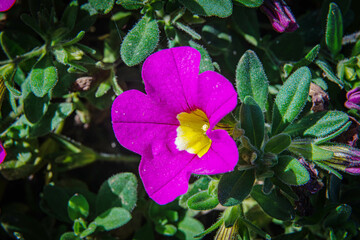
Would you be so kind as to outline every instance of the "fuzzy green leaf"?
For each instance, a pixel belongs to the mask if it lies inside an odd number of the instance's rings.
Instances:
[[[218,198],[220,203],[224,206],[233,206],[238,204],[242,202],[250,193],[255,180],[254,170],[247,170],[245,171],[234,171],[223,175],[219,182],[218,189]]]
[[[120,5],[126,9],[129,10],[133,10],[141,8],[143,4],[143,1],[141,0],[117,0],[116,3],[116,4]]]
[[[261,109],[254,99],[250,96],[246,96],[244,101],[240,108],[240,126],[245,132],[245,136],[249,138],[250,142],[255,146],[260,149],[261,146],[263,141],[264,135],[264,118],[263,113]]]
[[[112,230],[120,227],[124,225],[132,219],[131,215],[126,209],[119,207],[115,207],[109,209],[97,217],[95,218],[94,222],[97,226],[97,228],[100,228],[106,231]]]
[[[236,71],[236,86],[240,101],[244,101],[246,96],[251,96],[255,100],[262,110],[264,111],[268,93],[268,81],[262,65],[260,61],[254,51],[248,50],[244,54],[239,61]]]
[[[235,0],[235,1],[240,3],[246,6],[247,7],[258,7],[262,5],[264,0]]]
[[[284,132],[290,135],[295,137],[300,136],[314,137],[316,138],[325,137],[333,133],[338,130],[348,122],[349,117],[346,113],[339,111],[329,111],[325,112],[319,112],[311,114],[290,125],[286,128]]]
[[[89,2],[92,8],[93,8],[100,13],[106,14],[112,10],[114,3],[115,0],[89,0]]]
[[[127,66],[133,66],[138,64],[144,60],[148,56],[153,52],[159,40],[159,30],[158,25],[156,20],[148,17],[144,16],[135,26],[125,37],[120,50],[121,57]]]
[[[194,236],[204,231],[204,227],[202,223],[198,220],[194,218],[190,217],[186,217],[181,221],[179,222],[178,227],[178,231],[176,235],[177,236],[179,235],[179,239],[185,239],[189,240],[194,239]],[[185,238],[183,238],[183,235],[185,235]],[[178,234],[179,233],[180,233],[182,234]]]
[[[56,84],[58,80],[57,70],[56,68],[52,63],[51,56],[49,55],[45,55],[40,58],[31,71],[30,76],[30,84],[32,92],[38,97],[42,97],[50,91]]]
[[[212,60],[209,54],[206,49],[202,46],[198,44],[191,40],[190,42],[189,40],[189,45],[199,51],[201,55],[200,67],[199,74],[206,71],[214,71],[215,69],[213,63],[212,65]]]
[[[335,56],[340,52],[342,44],[343,32],[343,26],[342,15],[340,10],[338,6],[334,3],[330,3],[329,10],[327,18],[327,22],[325,40],[327,46],[333,55],[334,56]]]
[[[102,184],[98,193],[96,201],[96,212],[101,213],[113,207],[121,207],[125,209],[130,212],[132,211],[135,206],[137,199],[137,180],[135,175],[131,173],[120,173],[111,177]]]
[[[277,177],[285,183],[289,185],[303,185],[307,183],[310,179],[310,177],[309,173],[305,167],[295,158],[291,156],[281,156],[278,160],[278,165],[275,166],[274,169]]]
[[[216,207],[219,203],[218,199],[217,198],[210,195],[209,195],[207,191],[203,191],[199,192],[188,199],[187,204],[190,209],[197,210],[210,210]]]
[[[311,79],[311,74],[310,70],[306,67],[302,67],[293,73],[286,81],[281,88],[279,92],[276,97],[274,106],[273,110],[272,121],[272,127],[271,131],[273,135],[277,134],[284,130],[288,125],[294,121],[305,105],[308,97]]]
[[[317,60],[315,62],[320,69],[323,70],[327,78],[331,81],[337,84],[341,88],[343,88],[344,84],[344,82],[336,76],[332,69],[331,68],[325,61]]]
[[[224,18],[230,16],[232,13],[232,9],[233,5],[231,0],[179,0],[179,2],[185,6],[187,8],[194,14],[200,15],[203,16],[216,16]]]

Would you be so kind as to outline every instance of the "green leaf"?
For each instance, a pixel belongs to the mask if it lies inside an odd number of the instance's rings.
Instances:
[[[323,112],[318,112],[308,115],[304,117],[298,121],[288,126],[284,131],[286,133],[290,135],[295,137],[299,136],[314,137],[316,138],[325,137],[337,131],[349,121],[349,117],[346,113],[339,111],[325,111]]]
[[[68,206],[67,211],[68,209],[68,215],[72,221],[79,218],[83,218],[85,219],[89,214],[89,204],[84,196],[80,194],[76,194],[72,196],[68,202]]]
[[[326,164],[320,161],[314,161],[314,162],[316,165],[317,166],[325,170],[334,175],[340,179],[342,179],[342,175],[340,173],[330,166],[329,166]]]
[[[212,60],[209,54],[206,49],[202,46],[198,44],[191,40],[189,41],[189,45],[199,51],[201,55],[200,67],[199,74],[206,71],[214,71],[215,69],[213,63],[212,65]]]
[[[295,212],[293,207],[287,198],[282,195],[276,191],[272,191],[270,194],[266,195],[262,192],[262,186],[260,185],[255,185],[250,193],[251,197],[255,199],[263,210],[269,215],[277,219],[283,220],[285,221],[294,219],[295,215]]]
[[[350,216],[351,216],[352,210],[351,206],[346,204],[341,204],[331,211],[330,213],[325,219],[323,223],[325,227],[331,226],[335,227],[345,223],[345,222],[349,220]]]
[[[78,12],[78,5],[77,1],[72,1],[66,8],[62,16],[61,21],[70,31],[73,29],[76,23]]]
[[[42,39],[46,40],[47,39],[46,35],[40,27],[38,21],[33,17],[27,14],[22,14],[20,17],[20,18],[24,23],[35,31],[38,35],[42,37]]]
[[[67,233],[63,233],[60,238],[60,240],[80,240],[80,237],[75,235],[75,233],[71,232],[65,232]]]
[[[344,86],[344,84],[342,80],[338,78],[337,77],[334,73],[330,66],[324,61],[318,60],[315,61],[315,62],[320,69],[323,70],[327,78],[331,81],[337,84],[341,88],[345,87]]]
[[[247,7],[258,7],[262,5],[264,0],[235,0],[235,1],[240,3],[246,6]]]
[[[250,193],[255,180],[254,170],[247,170],[245,171],[235,171],[228,173],[224,174],[220,180],[218,187],[218,198],[220,203],[224,206],[233,206],[238,204],[242,202]]]
[[[138,64],[144,60],[148,56],[153,52],[159,40],[159,32],[158,25],[156,20],[146,16],[145,15],[125,37],[120,50],[121,57],[127,66],[133,66]]]
[[[37,122],[32,126],[30,128],[29,132],[31,137],[37,137],[42,136],[56,129],[59,125],[61,123],[73,112],[74,108],[72,103],[53,103],[55,104],[50,104],[44,116]]]
[[[246,96],[251,96],[255,100],[262,110],[264,110],[267,99],[268,91],[268,81],[262,65],[254,51],[248,50],[244,54],[239,61],[236,71],[236,86],[239,97],[241,101],[244,101]]]
[[[95,232],[97,225],[93,222],[92,221],[89,225],[80,235],[81,238],[84,238],[90,235]]]
[[[120,173],[111,177],[102,184],[99,190],[96,201],[96,212],[99,213],[104,212],[104,211],[114,207],[121,207],[125,209],[130,212],[132,211],[136,204],[137,198],[137,180],[135,175],[131,173]]]
[[[106,14],[112,10],[114,3],[115,0],[89,0],[89,2],[92,8],[93,8],[100,13]]]
[[[34,66],[30,74],[30,84],[32,92],[38,97],[42,97],[50,91],[56,84],[58,80],[57,70],[55,66],[54,67],[52,63],[51,56],[49,55],[43,55]]]
[[[265,146],[264,151],[266,152],[270,152],[276,154],[278,154],[285,150],[290,146],[291,142],[291,137],[287,134],[282,133],[277,135],[276,135],[269,139]]]
[[[245,131],[245,135],[256,148],[260,149],[264,138],[264,123],[265,125],[263,113],[261,109],[254,99],[250,96],[246,96],[244,101],[240,108],[240,127]]]
[[[208,194],[207,190],[199,192],[188,199],[187,204],[190,209],[197,210],[210,210],[215,208],[219,203],[218,199]]]
[[[188,190],[185,194],[181,196],[179,201],[179,205],[185,208],[187,208],[187,202],[190,197],[201,191],[206,190],[207,190],[210,182],[210,178],[206,176],[204,176],[196,181],[192,184],[190,185]]]
[[[48,108],[48,105],[50,100],[48,94],[43,97],[39,97],[35,96],[32,92],[29,92],[27,96],[24,99],[24,113],[26,118],[29,122],[34,123],[38,122],[44,115]]]
[[[194,14],[202,16],[216,16],[224,18],[230,16],[232,13],[232,1],[230,0],[180,0],[178,1],[182,4]]]
[[[159,224],[155,226],[155,230],[159,233],[166,236],[174,236],[176,234],[177,230],[177,229],[174,225],[170,224],[161,225]]]
[[[246,41],[255,46],[257,46],[260,38],[260,29],[256,9],[250,9],[246,7],[240,6],[235,6],[234,8],[234,12],[232,15],[233,22],[233,26],[238,33],[244,37]]]
[[[44,187],[43,194],[40,204],[41,209],[48,214],[48,215],[53,216],[57,219],[63,222],[70,222],[70,220],[67,213],[68,203],[70,196],[64,189],[54,185],[48,185]]]
[[[179,236],[179,239],[194,240],[195,240],[195,235],[199,234],[204,231],[204,227],[202,223],[198,220],[194,218],[189,217],[185,217],[182,221],[179,222],[178,226],[178,230],[176,234],[176,236]],[[181,236],[186,235],[183,237]]]
[[[12,31],[8,30],[6,31],[2,31],[0,34],[0,41],[2,49],[9,59],[13,59],[20,55],[27,53],[27,52],[37,48],[40,44],[39,40],[38,40],[34,37],[22,31],[23,32],[11,30]]]
[[[188,26],[183,24],[179,22],[176,22],[175,25],[177,28],[185,32],[190,35],[193,39],[199,40],[201,39],[201,35],[200,35],[194,30]]]
[[[278,134],[286,128],[289,124],[293,122],[300,112],[305,105],[308,97],[311,79],[311,74],[310,70],[306,67],[302,67],[293,73],[286,81],[281,88],[279,92],[276,97],[274,106],[273,110],[272,121],[272,126],[271,131],[272,135]]]
[[[116,3],[116,4],[120,5],[126,9],[129,10],[133,10],[141,8],[143,5],[143,1],[141,0],[117,0]]]
[[[310,180],[310,176],[309,173],[305,167],[295,158],[291,156],[280,156],[278,160],[278,164],[274,167],[275,172],[277,177],[285,183],[289,185],[296,185],[296,186],[305,184]]]
[[[334,3],[330,3],[329,10],[327,18],[327,24],[326,28],[325,41],[327,46],[331,52],[333,56],[335,56],[340,52],[342,44],[343,32],[343,26],[342,15],[340,10],[338,6]]]
[[[97,90],[96,89],[95,97],[97,98],[102,96],[106,94],[111,88],[111,82],[109,81],[105,81],[101,83],[100,84]]]
[[[94,222],[97,226],[97,227],[106,231],[109,231],[120,227],[124,225],[131,220],[131,215],[126,209],[119,207],[115,207],[109,209],[97,217],[95,218]]]

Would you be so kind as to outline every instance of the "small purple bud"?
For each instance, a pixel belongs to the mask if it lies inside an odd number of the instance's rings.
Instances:
[[[355,109],[360,110],[360,87],[357,87],[349,91],[346,95],[347,100],[344,105],[346,107],[350,109]]]
[[[291,12],[289,7],[287,5],[283,0],[265,0],[263,4],[261,5],[260,9],[266,14],[270,21],[275,31],[280,32],[280,33],[285,32],[293,32],[299,27],[297,23],[295,18]]]

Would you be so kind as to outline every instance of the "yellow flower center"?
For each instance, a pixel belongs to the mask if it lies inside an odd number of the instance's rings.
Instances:
[[[210,126],[209,121],[205,113],[198,109],[189,113],[183,112],[178,114],[177,117],[181,125],[177,129],[177,136],[175,140],[175,145],[179,151],[185,150],[189,153],[193,154],[197,154],[199,158],[206,154],[210,147],[212,142],[206,134],[206,132]]]

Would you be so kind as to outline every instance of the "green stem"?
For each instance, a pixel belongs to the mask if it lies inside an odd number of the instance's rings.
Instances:
[[[33,50],[22,55],[18,56],[13,59],[6,60],[4,61],[0,61],[0,65],[4,65],[10,63],[17,63],[21,61],[29,59],[35,57],[39,56],[44,53],[46,49],[46,45],[41,46],[43,47],[38,47],[33,49]]]
[[[140,157],[138,155],[134,155],[128,156],[120,154],[116,154],[100,153],[96,153],[96,159],[101,161],[118,162],[132,162],[137,163],[140,161]]]

